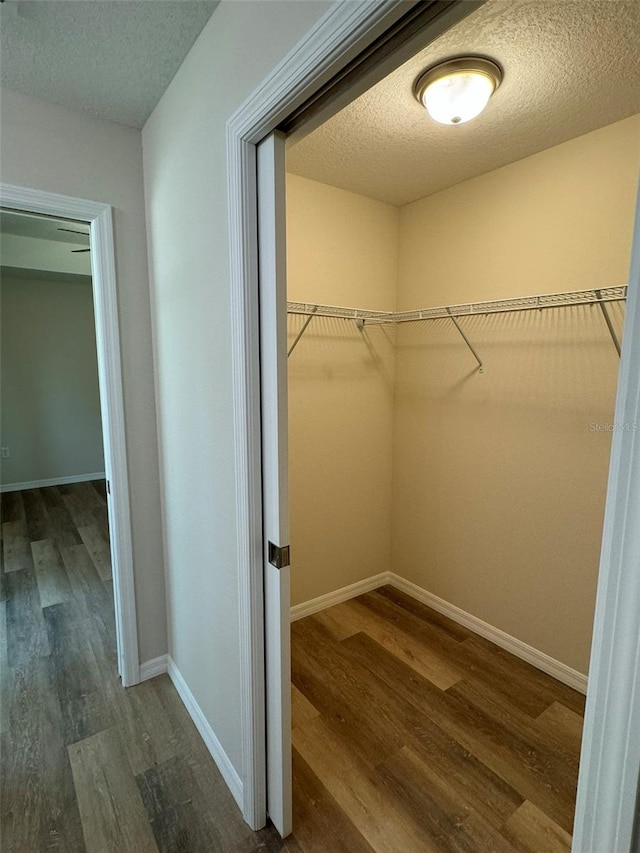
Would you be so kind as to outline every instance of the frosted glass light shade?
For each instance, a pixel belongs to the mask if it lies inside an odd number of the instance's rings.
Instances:
[[[484,58],[474,57],[467,59],[457,59],[442,63],[428,70],[416,83],[415,94],[434,120],[442,124],[455,125],[464,123],[478,116],[485,108],[489,100],[500,83],[502,75],[498,65]]]

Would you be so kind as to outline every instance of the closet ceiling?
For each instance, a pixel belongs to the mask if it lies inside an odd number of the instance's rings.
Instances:
[[[296,174],[396,205],[403,205],[639,112],[640,102],[640,0],[563,0],[491,0],[316,130],[288,149],[287,169]],[[479,119],[454,128],[434,123],[412,95],[413,82],[425,68],[456,54],[484,54],[497,60],[504,68],[504,82]]]

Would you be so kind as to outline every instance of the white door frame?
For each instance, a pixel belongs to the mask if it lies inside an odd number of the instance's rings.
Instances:
[[[109,205],[29,188],[2,183],[0,187],[0,202],[3,206],[28,213],[44,214],[88,223],[90,227],[92,281],[105,470],[110,492],[108,497],[109,521],[119,672],[125,688],[140,682],[140,674],[134,582],[128,472],[126,452],[123,393],[112,216],[112,209]]]
[[[286,244],[279,236],[286,232],[285,135],[275,131],[260,143],[257,150],[259,246],[261,389],[262,433],[264,445],[271,450],[262,453],[262,477],[264,550],[263,563],[264,598],[267,810],[272,822],[283,838],[292,832],[292,749],[291,728],[290,565],[283,552],[274,563],[275,554],[270,553],[272,546],[288,546],[289,542],[287,325],[286,304],[287,299]]]
[[[243,815],[252,828],[260,828],[266,820],[265,763],[264,599],[262,571],[261,413],[260,402],[258,246],[256,171],[256,146],[310,96],[397,21],[410,5],[400,0],[377,0],[363,3],[337,2],[227,122],[227,144],[236,474],[240,610]],[[635,734],[640,728],[640,571],[640,441],[635,431],[618,430],[614,436],[602,553],[573,846],[574,853],[629,853],[640,763],[640,743]],[[635,224],[635,260],[630,278],[616,416],[618,422],[640,423],[640,303],[636,294],[640,281],[640,224]],[[433,38],[441,31],[435,22]]]
[[[633,842],[640,764],[640,295],[640,186],[637,197],[622,349],[614,422],[618,427],[614,432],[611,454],[588,684],[585,722],[581,752],[573,846],[574,853],[628,853]]]

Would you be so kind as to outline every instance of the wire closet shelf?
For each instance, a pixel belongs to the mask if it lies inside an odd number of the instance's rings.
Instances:
[[[599,305],[614,345],[619,355],[621,350],[620,344],[607,309],[607,303],[625,301],[627,296],[627,285],[556,293],[419,309],[401,312],[387,312],[291,301],[286,304],[288,314],[306,316],[305,321],[288,351],[288,357],[293,352],[314,317],[328,317],[356,321],[361,328],[366,324],[396,324],[446,318],[451,320],[478,363],[478,368],[482,373],[483,363],[456,318],[509,312],[569,307],[579,305]]]
[[[606,302],[625,301],[627,294],[627,285],[614,287],[566,292],[436,307],[400,312],[371,311],[362,309],[296,302],[287,302],[287,313],[311,316],[321,316],[364,321],[366,323],[398,323],[454,317],[489,314],[515,311],[565,307]]]

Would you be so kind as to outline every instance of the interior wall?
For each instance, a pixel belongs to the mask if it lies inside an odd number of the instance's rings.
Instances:
[[[1,486],[95,473],[103,476],[104,466],[91,279],[62,280],[44,277],[32,278],[10,276],[3,273],[0,278],[1,324],[1,443],[10,449],[10,457],[1,461]]]
[[[483,376],[476,372],[474,359],[448,320],[402,326],[397,337],[392,546],[395,572],[583,673],[587,672],[619,360],[597,306],[464,318],[461,323],[486,363]],[[406,206],[400,216],[399,310],[480,300],[619,285],[627,283],[639,159],[640,116],[635,116]],[[615,324],[621,332],[622,307],[611,308]]]
[[[290,540],[292,552],[291,593],[293,606],[390,568],[391,481],[394,359],[392,329],[373,325],[360,330],[354,321],[315,317],[289,359]],[[288,296],[289,300],[394,311],[398,257],[399,213],[398,208],[291,174],[287,176],[287,263]],[[289,347],[305,320],[304,316],[289,316]]]
[[[223,2],[212,16],[143,129],[146,202],[153,308],[155,359],[171,655],[233,766],[241,773],[240,668],[235,477],[226,156],[226,122],[259,83],[332,5],[324,2]]]
[[[636,115],[483,175],[401,208],[401,239],[398,296],[398,311],[431,305],[446,305],[498,298],[574,290],[627,283],[633,214],[638,176],[640,116]]]
[[[130,498],[140,658],[144,661],[166,653],[167,645],[161,521],[158,491],[158,463],[144,210],[141,136],[140,131],[83,114],[3,88],[0,101],[2,125],[2,155],[0,163],[0,178],[4,182],[106,203],[113,205],[125,414],[126,445],[129,468]]]

